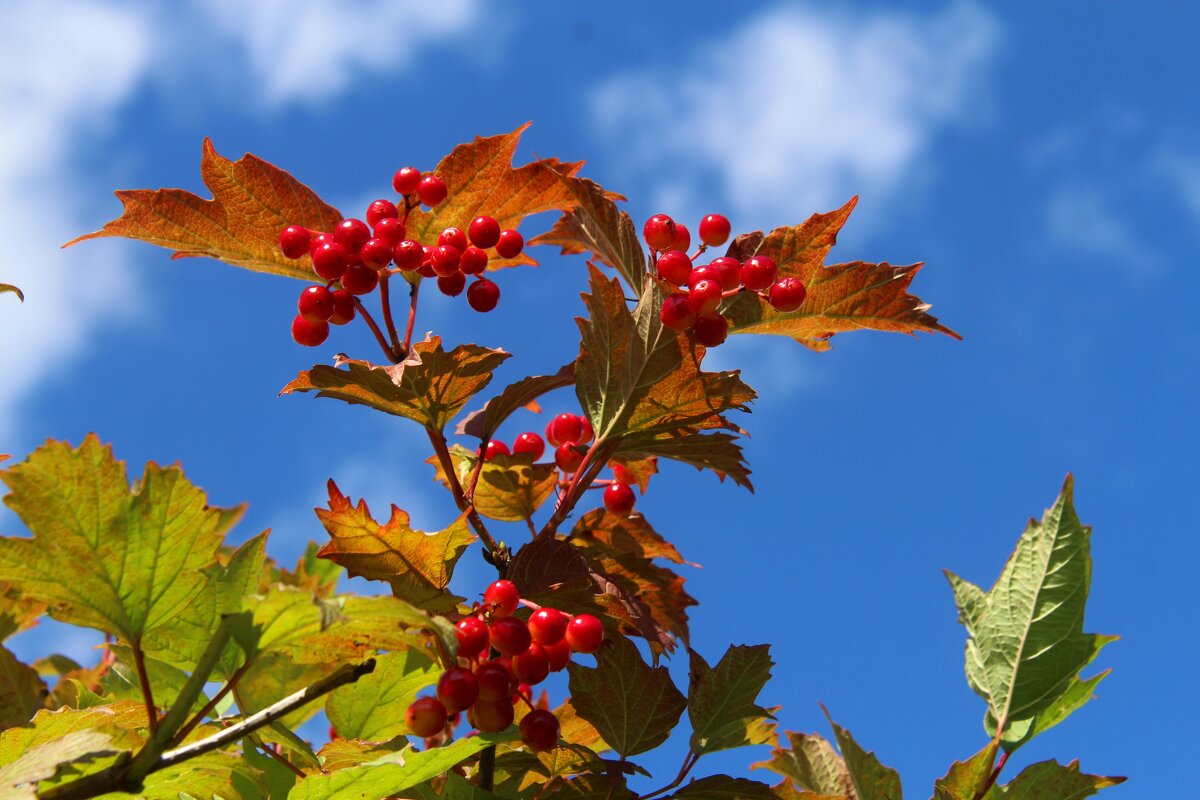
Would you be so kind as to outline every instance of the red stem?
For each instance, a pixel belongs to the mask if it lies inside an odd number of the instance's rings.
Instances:
[[[151,732],[156,731],[158,726],[158,715],[146,667],[144,653],[139,642],[135,641],[132,647],[141,690],[146,708]]]
[[[418,282],[411,285],[410,292],[410,305],[403,344],[403,351],[406,355],[411,348],[411,344],[415,321],[419,288],[422,282]]]
[[[358,312],[375,336],[379,345],[391,363],[396,363],[402,359],[390,349],[381,330],[369,312],[358,297],[354,297],[354,302]]]
[[[379,284],[381,306],[385,325],[391,344],[392,352],[399,354],[401,348],[396,328],[394,323],[390,299],[389,280],[391,276],[390,272],[385,271],[380,275]]]
[[[486,529],[482,520],[471,504],[467,501],[460,483],[449,452],[444,434],[438,430],[426,426],[427,433],[443,472],[446,476],[451,493],[456,503],[461,511],[466,511],[468,521],[486,547],[493,553],[499,552],[499,545]]]
[[[198,712],[184,725],[180,729],[172,739],[172,745],[182,742],[191,731],[198,725],[202,723],[207,715],[213,711],[220,702],[235,686],[250,666],[250,662],[245,662],[233,673],[225,684],[202,709]]]

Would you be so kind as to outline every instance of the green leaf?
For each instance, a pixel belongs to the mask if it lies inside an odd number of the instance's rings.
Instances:
[[[436,651],[432,639],[439,638],[443,650],[452,655],[458,650],[454,625],[443,617],[433,615],[395,597],[343,595],[331,601],[338,610],[338,619],[318,633],[307,633],[281,648],[297,661],[319,663],[338,663],[350,660],[361,660],[379,651],[395,651],[414,648],[433,658]]]
[[[233,552],[217,574],[214,587],[216,596],[218,615],[239,613],[242,609],[243,598],[254,593],[258,590],[266,559],[265,547],[268,533],[264,531],[241,545]]]
[[[947,571],[958,605],[960,621],[967,627],[966,670],[969,685],[989,703],[985,726],[993,736],[999,730],[1006,750],[1012,751],[1038,731],[1054,725],[1089,699],[1099,676],[1083,682],[1078,675],[1114,637],[1084,634],[1082,627],[1091,574],[1090,528],[1081,524],[1072,503],[1073,480],[1069,475],[1058,499],[1039,523],[1031,519],[993,588],[987,592]]]
[[[598,668],[590,669],[573,662],[568,666],[570,695],[578,715],[593,725],[607,743],[623,758],[652,749],[666,740],[688,702],[674,685],[666,667],[650,667],[643,659],[634,644],[622,636],[609,641],[597,654]]]
[[[332,539],[318,551],[320,556],[331,560],[345,568],[350,575],[389,582],[395,596],[426,610],[440,612],[452,610],[461,599],[447,591],[454,566],[465,550],[475,539],[463,515],[443,531],[428,534],[411,528],[408,513],[393,505],[390,518],[383,524],[376,522],[363,499],[355,507],[331,480],[328,486],[330,498],[328,509],[316,509],[317,515]]]
[[[118,658],[100,681],[103,695],[109,703],[115,699],[142,701],[143,696],[131,649],[122,645],[109,645]],[[153,658],[145,657],[144,662],[156,705],[162,708],[169,708],[177,699],[189,675],[181,669]],[[194,705],[195,711],[202,707],[208,700],[202,693]]]
[[[530,518],[553,493],[557,484],[558,473],[553,463],[533,464],[531,454],[498,455],[483,463],[472,499],[475,510],[485,517],[502,521],[519,522]],[[466,489],[477,462],[477,455],[463,447],[453,446],[449,452],[461,485]],[[448,487],[449,483],[437,457],[433,456],[426,460],[436,469],[436,478]]]
[[[23,303],[24,299],[23,292],[17,287],[13,285],[0,283],[0,294],[7,293],[14,293]]]
[[[52,779],[62,767],[102,756],[116,755],[117,751],[112,745],[112,740],[109,735],[95,730],[81,730],[67,733],[60,738],[33,746],[14,760],[0,767],[0,796],[12,800],[23,798],[35,800],[37,784],[42,781]]]
[[[789,747],[778,746],[772,750],[771,760],[752,764],[753,769],[768,769],[788,778],[802,789],[820,795],[844,797],[850,789],[850,779],[844,761],[825,738],[817,734],[807,734],[789,732],[785,734]]]
[[[474,436],[484,440],[489,440],[509,416],[548,392],[574,384],[574,362],[564,366],[553,375],[527,377],[508,386],[485,404],[484,408],[466,416],[456,428],[456,434]]]
[[[902,789],[899,775],[895,770],[882,765],[873,752],[869,752],[862,749],[847,730],[835,723],[823,707],[826,716],[835,734],[836,741],[841,752],[848,776],[854,790],[856,800],[902,800]]]
[[[402,793],[444,772],[491,745],[511,741],[514,735],[511,731],[494,734],[479,734],[456,740],[446,746],[420,752],[409,749],[386,755],[366,764],[345,768],[332,773],[311,775],[298,781],[288,800],[346,800],[352,797],[381,798]]]
[[[148,630],[167,624],[201,592],[209,578],[201,571],[214,562],[221,537],[217,531],[222,511],[207,506],[203,492],[189,483],[177,467],[163,469],[151,462],[133,493],[129,489],[123,464],[91,434],[78,449],[53,440],[32,453],[26,461],[1,472],[0,477],[13,491],[4,499],[34,534],[32,539],[0,538],[0,580],[10,582],[23,594],[52,605],[51,615],[62,621],[99,629],[136,644]]]
[[[279,652],[266,652],[255,656],[235,689],[238,708],[246,716],[265,709],[279,700],[325,677],[334,669],[334,665],[300,663]],[[288,728],[297,728],[321,710],[321,704],[314,702],[303,705],[282,718],[278,724]],[[265,731],[264,736],[271,736]]]
[[[776,796],[768,785],[760,782],[741,778],[734,778],[724,774],[710,776],[693,781],[672,795],[676,800],[776,800]]]
[[[1013,800],[1080,800],[1098,793],[1100,789],[1123,783],[1126,779],[1122,777],[1109,777],[1084,774],[1079,769],[1078,760],[1063,766],[1054,761],[1035,763],[1026,768],[1011,782],[1003,786],[995,786],[985,795],[985,800],[1002,800],[1006,798]]]
[[[13,587],[0,581],[0,641],[4,641],[14,634],[32,627],[36,624],[38,619],[46,610],[46,604],[20,595]]]
[[[731,646],[714,669],[697,652],[689,648],[690,664],[690,678],[688,702],[689,719],[693,730],[691,745],[693,752],[701,754],[742,746],[768,743],[774,733],[761,722],[772,717],[770,713],[756,704],[757,696],[770,678],[772,663],[767,645],[752,646]]]
[[[642,248],[636,227],[628,213],[618,208],[609,193],[593,181],[561,175],[561,181],[578,203],[576,208],[564,213],[551,230],[530,240],[531,245],[549,244],[561,246],[563,255],[589,253],[597,260],[614,268],[635,292],[641,291],[647,267],[647,257]]]
[[[297,392],[317,391],[317,397],[330,397],[354,404],[362,404],[383,412],[411,419],[435,430],[442,430],[461,410],[466,402],[490,382],[493,371],[511,355],[502,351],[468,344],[460,345],[449,352],[443,351],[441,338],[430,334],[426,339],[415,344],[405,359],[398,364],[385,366],[338,356],[333,367],[320,365],[299,373],[298,377],[281,390],[281,395]]]
[[[182,762],[149,775],[146,779],[144,789],[137,797],[147,800],[175,800],[220,798],[224,800],[261,800],[266,797],[266,786],[261,772],[239,754],[212,752]]]
[[[946,775],[935,781],[935,800],[976,800],[978,794],[986,784],[992,772],[999,745],[998,740],[992,740],[989,744],[966,761],[953,763]]]
[[[375,671],[353,683],[336,689],[327,698],[325,708],[330,722],[341,737],[374,741],[381,741],[408,733],[404,712],[421,690],[436,683],[442,672],[440,666],[425,656],[410,650],[397,653],[388,653],[377,658]]]
[[[36,711],[44,707],[47,688],[36,670],[20,661],[7,648],[0,646],[0,729],[26,724]]]

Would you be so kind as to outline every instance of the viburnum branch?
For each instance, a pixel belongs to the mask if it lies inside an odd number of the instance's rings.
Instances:
[[[201,710],[194,715],[179,731],[173,738],[171,743],[176,744],[181,741],[212,712],[226,695],[233,690],[250,666],[251,662],[247,661],[240,666],[229,678],[226,682]]]
[[[157,731],[159,724],[157,708],[154,700],[152,688],[149,682],[144,653],[142,649],[140,641],[135,641],[131,644],[140,687],[146,709],[151,733]]]
[[[389,346],[381,330],[376,322],[359,298],[355,296],[354,303],[358,312],[373,333],[379,345],[391,363],[398,363],[402,357],[396,354]]]
[[[444,434],[439,430],[426,426],[427,433],[441,467],[447,479],[447,483],[458,508],[467,513],[468,522],[491,553],[495,554],[500,551],[500,546],[487,530],[481,518],[466,498],[453,463]]]
[[[248,737],[253,745],[261,752],[276,761],[301,778],[307,777],[305,772],[294,764],[273,747],[262,741],[258,734],[253,734]]]
[[[655,797],[671,791],[680,785],[698,761],[700,756],[689,749],[685,757],[684,761],[677,776],[668,784],[658,789],[641,796],[639,800],[650,800]]]
[[[294,710],[344,685],[354,682],[375,669],[375,659],[369,659],[361,664],[346,665],[311,685],[294,693],[263,710],[202,740],[164,752],[153,737],[136,755],[126,751],[108,768],[51,789],[39,795],[40,800],[83,800],[112,792],[140,792],[144,779],[152,773],[230,744],[285,716]]]
[[[569,515],[579,500],[602,470],[612,452],[616,447],[616,443],[605,440],[596,440],[588,450],[569,482],[566,490],[560,497],[552,515],[537,535],[538,538],[553,536],[559,526]]]
[[[392,352],[398,354],[402,352],[401,345],[393,318],[390,298],[389,281],[391,273],[383,271],[379,280],[379,288],[382,314],[391,345]],[[408,347],[404,347],[403,352],[407,352]]]
[[[1010,754],[1009,752],[1004,752],[996,763],[992,771],[985,782],[974,795],[971,800],[982,800],[988,793],[998,779],[1001,772],[1006,764]]]
[[[178,734],[188,716],[192,707],[201,695],[203,688],[218,662],[230,639],[231,616],[226,615],[221,618],[221,622],[172,706],[168,709],[162,720],[161,726],[153,739],[159,751],[180,740],[186,736],[186,732]],[[194,725],[187,727],[188,732]]]
[[[411,347],[412,338],[414,329],[419,290],[421,282],[419,281],[412,284],[410,288],[410,303],[403,343],[403,353],[407,354]]]

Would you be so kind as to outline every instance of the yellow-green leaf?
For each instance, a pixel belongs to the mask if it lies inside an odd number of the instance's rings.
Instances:
[[[24,297],[23,292],[17,287],[13,285],[0,283],[0,294],[5,293],[14,293],[23,303]]]
[[[882,765],[873,752],[866,751],[854,740],[849,731],[843,728],[833,721],[826,710],[825,715],[833,730],[845,765],[847,774],[854,790],[854,800],[902,800],[903,794],[899,775],[896,770]]]
[[[483,463],[472,497],[472,503],[476,511],[485,517],[502,521],[519,522],[530,518],[555,491],[558,473],[552,464],[534,464],[529,454],[497,455]],[[456,446],[449,449],[461,486],[466,489],[476,465],[477,455],[462,447]],[[448,486],[447,478],[436,456],[426,460],[436,469],[436,478]]]
[[[409,733],[405,718],[405,711],[421,690],[436,683],[443,671],[439,664],[415,651],[408,650],[397,653],[388,653],[377,658],[375,670],[354,683],[335,689],[326,699],[325,709],[330,722],[340,737],[373,741],[382,741]]]
[[[935,800],[976,800],[979,792],[984,788],[992,772],[999,745],[998,740],[993,740],[980,751],[964,761],[952,764],[946,775],[935,781]]]
[[[1038,762],[1025,768],[1014,780],[1003,786],[993,786],[985,796],[985,800],[1078,800],[1095,795],[1101,790],[1124,782],[1126,778],[1092,775],[1080,772],[1078,761],[1074,761],[1064,767],[1055,761]]]
[[[827,739],[815,733],[811,734],[785,732],[786,746],[782,743],[772,750],[770,760],[753,764],[753,769],[768,769],[786,777],[802,790],[819,795],[845,797],[851,790],[845,763]]]
[[[690,669],[688,704],[689,719],[693,730],[691,745],[693,752],[701,754],[740,746],[769,743],[773,731],[760,723],[773,715],[756,703],[758,695],[770,677],[773,664],[767,645],[752,646],[730,646],[714,669],[694,650],[689,649]]]

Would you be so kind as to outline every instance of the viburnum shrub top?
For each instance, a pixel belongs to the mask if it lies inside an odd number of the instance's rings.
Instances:
[[[328,502],[315,513],[328,538],[288,571],[266,558],[264,533],[235,548],[223,543],[239,511],[212,507],[177,469],[151,465],[133,486],[112,454],[91,436],[78,449],[52,442],[0,474],[33,537],[0,539],[0,630],[21,629],[48,609],[60,620],[104,630],[108,643],[95,667],[47,660],[40,673],[0,650],[5,691],[0,736],[0,790],[60,800],[126,792],[147,796],[335,798],[446,797],[667,799],[832,797],[842,800],[900,800],[900,779],[834,724],[834,740],[787,733],[765,767],[786,776],[780,787],[718,774],[683,784],[708,752],[777,741],[774,712],[757,701],[773,665],[766,645],[730,647],[714,666],[691,648],[684,557],[636,504],[660,466],[674,460],[751,489],[737,418],[757,396],[736,371],[706,371],[706,350],[735,334],[780,334],[822,352],[835,334],[861,330],[952,334],[907,290],[920,265],[824,262],[856,202],[795,225],[737,235],[721,214],[703,216],[694,230],[660,212],[638,228],[613,194],[578,174],[583,163],[544,159],[513,166],[522,129],[460,145],[429,171],[407,165],[384,177],[361,217],[343,215],[287,173],[251,155],[230,163],[205,141],[201,170],[212,200],[179,190],[119,192],[126,213],[89,237],[126,236],[304,282],[291,330],[297,343],[320,347],[332,326],[362,319],[382,356],[343,355],[299,372],[282,393],[311,392],[415,422],[429,439],[433,474],[458,507],[440,530],[418,531],[404,509],[423,488],[409,484],[384,518],[328,482]],[[1084,703],[1098,679],[1078,676],[1108,639],[1081,631],[1089,575],[1087,531],[1074,516],[1069,485],[1042,524],[1028,528],[1003,578],[990,593],[952,576],[968,640],[969,682],[987,701],[989,744],[938,782],[938,798],[990,800],[1009,752]],[[422,286],[429,281],[482,312],[497,306],[496,271],[536,263],[529,253],[544,244],[588,259],[576,355],[482,396],[510,355],[496,326],[485,345],[413,338]],[[634,759],[666,742],[685,711],[692,731],[677,778],[648,792],[639,790],[647,771]],[[1017,776],[1010,794],[1039,799],[1036,781],[1079,795],[1115,781],[1044,763]],[[449,590],[458,559],[475,544],[498,575],[474,605]],[[331,740],[316,750],[291,730],[314,713],[320,696],[331,725]],[[336,590],[341,572],[387,583],[391,596],[358,596]],[[554,708],[531,688],[565,671],[568,696]],[[686,694],[659,662],[682,652],[689,658]],[[550,210],[560,214],[550,229],[525,241],[526,218]],[[50,669],[65,673],[51,692],[42,679]],[[393,308],[397,286],[407,290],[407,309]]]

